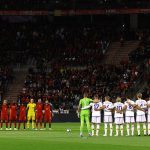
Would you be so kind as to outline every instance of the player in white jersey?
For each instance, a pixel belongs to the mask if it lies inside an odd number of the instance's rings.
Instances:
[[[148,102],[147,101],[148,112],[147,116],[148,128],[148,134],[150,137],[150,98]]]
[[[131,134],[133,137],[134,133],[134,125],[135,121],[134,114],[134,109],[136,105],[135,106],[135,102],[127,98],[127,99],[124,104],[125,116],[126,127],[127,131],[127,135],[125,136],[130,136],[130,123],[131,125]]]
[[[95,132],[94,132],[96,129],[96,136],[100,135],[99,134],[101,119],[101,111],[95,111],[95,109],[103,110],[101,109],[103,109],[102,104],[102,102],[100,102],[98,95],[95,95],[94,98],[94,102],[98,102],[96,103],[90,103],[90,105],[86,107],[85,107],[81,109],[86,109],[91,107],[92,109],[92,119],[91,120],[92,124],[91,129],[92,127],[92,135],[93,137]]]
[[[136,110],[136,115],[137,129],[139,137],[140,135],[140,123],[144,123],[143,124],[144,135],[146,135],[146,121],[145,112],[145,108],[147,108],[147,102],[146,101],[142,99],[142,94],[140,93],[137,94],[136,106],[137,112]]]
[[[114,105],[115,110],[115,114],[114,119],[115,117],[116,131],[116,135],[114,136],[118,136],[119,134],[119,128],[120,126],[121,136],[123,136],[123,126],[124,122],[123,111],[124,105],[125,104],[121,103],[121,98],[119,97],[117,97],[116,102]]]
[[[113,120],[112,119],[112,111],[114,107],[112,103],[111,101],[110,103],[110,97],[109,96],[105,96],[105,101],[103,102],[104,112],[104,125],[105,131],[103,136],[107,136],[107,127],[109,123],[110,129],[110,136],[112,136],[113,129],[112,124]]]

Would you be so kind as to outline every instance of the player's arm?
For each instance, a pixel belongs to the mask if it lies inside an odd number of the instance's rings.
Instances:
[[[140,107],[144,109],[147,108],[147,103],[145,103],[144,106]]]
[[[42,112],[44,115],[44,103],[42,106]]]
[[[28,103],[26,109],[28,112],[29,106],[29,104]]]
[[[115,111],[118,113],[123,113],[115,107],[114,110]]]
[[[134,107],[137,109],[145,112],[144,108],[141,107],[137,105]]]
[[[11,108],[10,103],[9,105],[7,104],[8,107],[7,112],[8,116],[10,114]]]
[[[78,117],[79,119],[80,117],[81,107],[80,103],[76,112]]]
[[[36,112],[36,104],[34,104],[34,112]]]
[[[129,99],[127,99],[127,103],[133,107],[134,109],[136,106],[136,104],[131,102],[131,100]]]
[[[90,102],[94,102],[94,100],[90,99]]]
[[[81,109],[82,107],[82,103],[80,99],[79,103],[77,111],[76,112],[79,119],[80,116]]]
[[[50,102],[50,109],[52,116],[53,117],[54,117],[53,108],[53,106]]]
[[[34,108],[34,111],[37,112],[37,104]]]
[[[90,99],[90,103],[98,103],[99,101],[99,99],[93,99],[95,100]]]
[[[127,107],[126,103],[123,107],[122,112],[126,111]]]
[[[92,105],[87,105],[89,106],[85,106],[84,108],[81,108],[81,110],[85,110],[90,108],[91,106]]]
[[[150,107],[150,103],[147,103],[147,107],[149,108]]]
[[[81,110],[85,110],[91,108],[93,103],[90,103],[89,105],[82,108],[81,109]]]
[[[109,106],[108,110],[113,111],[114,109],[114,105],[112,104],[113,105]],[[105,108],[107,107],[105,106],[104,104]]]
[[[77,110],[79,114],[81,110],[81,105],[79,103],[78,110]]]

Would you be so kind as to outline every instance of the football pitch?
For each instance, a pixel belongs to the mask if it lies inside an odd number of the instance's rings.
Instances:
[[[103,128],[103,124],[101,124],[100,136],[99,137],[93,136],[95,137],[89,137],[88,138],[86,130],[84,133],[84,137],[79,137],[79,123],[53,123],[52,126],[52,130],[36,131],[31,130],[7,131],[4,130],[0,131],[0,150],[85,150],[83,149],[90,150],[101,150],[99,149],[108,150],[150,150],[150,136],[143,136],[143,133],[140,137],[135,133],[136,135],[132,137],[121,136],[115,137],[114,136],[110,137],[104,137],[102,136],[104,131]],[[71,129],[71,133],[66,133],[66,129]],[[115,132],[115,127],[114,130]]]

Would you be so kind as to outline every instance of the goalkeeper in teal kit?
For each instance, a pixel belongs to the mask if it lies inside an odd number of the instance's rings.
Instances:
[[[81,138],[83,135],[84,121],[86,122],[88,132],[89,136],[91,136],[91,132],[90,119],[90,111],[88,107],[91,102],[93,102],[93,100],[87,97],[89,95],[86,93],[84,93],[84,98],[80,99],[78,111],[80,112],[80,123],[81,121],[80,130],[80,134]],[[84,108],[87,107],[87,109],[83,109],[82,111],[82,108]]]

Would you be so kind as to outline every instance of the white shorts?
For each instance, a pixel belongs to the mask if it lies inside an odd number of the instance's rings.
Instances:
[[[140,123],[145,122],[146,122],[146,118],[145,115],[137,115],[136,118],[136,122],[142,122]]]
[[[104,116],[104,123],[112,123],[112,116],[111,115],[109,116]]]
[[[115,119],[115,124],[121,125],[119,124],[124,124],[124,118],[122,117],[118,117],[116,118]]]
[[[135,120],[134,116],[126,116],[125,118],[125,122],[128,123],[134,123],[135,121]]]
[[[90,122],[94,123],[98,123],[97,124],[101,123],[101,117],[99,116],[92,116],[92,121]]]
[[[150,123],[150,114],[148,114],[147,117],[147,122]]]

